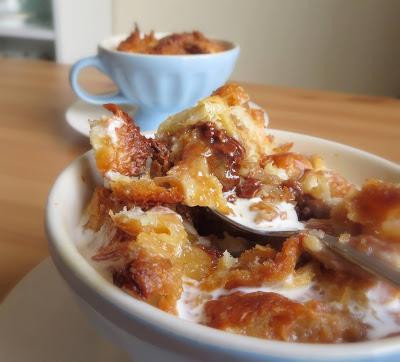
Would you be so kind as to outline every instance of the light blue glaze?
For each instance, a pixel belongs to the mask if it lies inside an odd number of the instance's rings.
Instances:
[[[190,55],[177,55],[171,56],[138,54],[122,52],[111,50],[103,46],[99,46],[98,55],[82,59],[74,64],[70,72],[70,81],[72,89],[84,101],[95,104],[113,103],[120,104],[132,104],[138,106],[138,111],[135,115],[135,120],[142,130],[152,130],[157,129],[159,124],[168,116],[192,106],[199,100],[205,97],[228,80],[233,70],[239,54],[239,47],[235,47],[227,51],[212,54]],[[79,72],[86,67],[94,67],[111,78],[120,90],[115,94],[93,95],[83,90],[78,83]]]

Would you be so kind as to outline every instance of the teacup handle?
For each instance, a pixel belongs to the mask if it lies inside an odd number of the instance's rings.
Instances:
[[[83,68],[88,67],[94,67],[106,75],[109,76],[99,57],[97,56],[93,56],[84,58],[75,63],[72,67],[69,74],[70,83],[72,88],[78,97],[85,101],[89,103],[96,104],[102,104],[109,103],[122,104],[131,103],[121,92],[99,95],[91,94],[83,90],[80,86],[78,82],[78,77],[79,73]]]

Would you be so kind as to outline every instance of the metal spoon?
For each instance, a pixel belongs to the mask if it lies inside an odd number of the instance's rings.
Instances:
[[[328,248],[333,252],[351,263],[356,265],[365,271],[379,278],[384,279],[400,289],[400,270],[396,270],[388,264],[381,260],[361,252],[355,249],[346,243],[340,242],[339,238],[322,232],[318,239]],[[234,236],[239,236],[251,241],[264,243],[267,241],[274,246],[281,244],[284,239],[301,232],[311,232],[311,230],[268,231],[268,230],[254,229],[240,223],[212,209],[208,209],[209,216],[218,220],[219,228],[229,233]]]

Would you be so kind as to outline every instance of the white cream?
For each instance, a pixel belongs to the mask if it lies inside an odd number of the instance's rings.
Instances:
[[[255,220],[258,213],[257,211],[250,210],[251,206],[263,200],[259,197],[256,197],[248,199],[238,197],[234,203],[229,202],[228,204],[232,211],[232,212],[228,217],[233,220],[248,227],[259,230],[282,231],[305,229],[302,223],[298,221],[298,217],[294,205],[286,202],[279,202],[275,207],[278,213],[277,217],[271,221],[264,220],[258,223]]]
[[[368,339],[377,339],[382,338],[391,334],[400,332],[400,302],[399,297],[386,302],[382,302],[380,297],[382,293],[386,293],[381,288],[381,283],[379,281],[377,286],[368,291],[367,295],[368,299],[368,307],[362,307],[355,304],[350,305],[350,309],[353,314],[359,318],[370,327],[368,331]]]
[[[241,287],[230,290],[222,289],[217,289],[210,292],[204,292],[199,289],[199,283],[185,277],[183,291],[180,299],[177,303],[177,310],[179,317],[189,321],[200,323],[204,321],[204,306],[207,301],[212,300],[224,295],[239,291],[245,293],[250,293],[259,291],[264,292],[274,292],[296,301],[301,302],[305,302],[312,299],[321,300],[322,299],[320,292],[313,288],[313,284],[301,287],[290,287],[290,276],[285,283],[265,285],[261,287]],[[368,306],[359,305],[355,303],[350,304],[349,308],[351,313],[369,326],[368,333],[368,338],[372,340],[382,338],[391,334],[400,332],[400,300],[397,298],[385,303],[381,302],[381,296],[387,295],[385,289],[379,282],[377,286],[368,291],[367,295],[368,301]],[[112,283],[112,276],[110,270],[111,266],[117,267],[119,262],[111,261],[93,261],[91,256],[95,255],[99,248],[107,243],[112,236],[112,232],[105,224],[98,232],[94,232],[83,227],[88,218],[83,217],[81,224],[76,230],[76,234],[77,246],[83,256],[95,270],[101,274],[106,280]],[[140,214],[140,210],[131,210],[128,212]],[[207,238],[202,237],[202,242],[207,242]]]
[[[118,140],[118,137],[116,133],[116,129],[121,127],[124,123],[124,122],[121,118],[117,117],[113,117],[111,118],[110,118],[106,133],[110,138],[113,144],[117,144]]]
[[[177,304],[177,310],[179,317],[189,321],[199,323],[204,322],[204,306],[207,301],[217,299],[221,296],[230,294],[239,291],[244,293],[261,292],[272,292],[277,293],[289,299],[299,302],[305,302],[312,299],[317,300],[323,299],[320,293],[315,290],[312,283],[306,286],[291,288],[284,284],[258,287],[242,287],[230,290],[222,289],[217,289],[211,292],[205,292],[200,290],[197,282],[189,279],[185,279],[183,291],[181,298]],[[368,339],[373,340],[383,338],[391,334],[400,332],[400,299],[395,299],[387,303],[379,302],[379,288],[373,288],[367,294],[369,302],[367,306],[362,306],[354,303],[349,306],[350,312],[364,323],[368,325]],[[341,305],[337,304],[338,308]]]
[[[221,288],[208,292],[200,290],[199,283],[191,279],[184,278],[183,292],[177,304],[178,316],[186,320],[198,323],[204,322],[204,306],[207,301],[217,299],[221,296],[240,291],[244,293],[261,292],[273,292],[295,301],[304,302],[312,299],[317,300],[323,300],[320,290],[316,290],[313,283],[302,287],[291,287],[291,279],[290,277],[283,283],[264,285],[260,287],[242,287],[229,290]],[[400,332],[400,299],[396,298],[385,302],[381,302],[387,294],[387,289],[383,283],[378,282],[375,287],[367,291],[368,305],[360,305],[354,302],[348,306],[353,315],[369,326],[368,331],[368,339],[379,339],[389,335]],[[92,256],[111,239],[115,230],[110,228],[105,223],[97,233],[83,227],[87,221],[87,215],[83,215],[80,224],[76,230],[76,240],[77,246],[83,256],[95,270],[107,280],[112,283],[112,275],[109,267],[118,267],[119,261],[93,261]],[[121,211],[129,216],[138,217],[144,213],[140,208],[133,208],[128,210]],[[174,212],[164,207],[157,207],[156,212]],[[288,214],[288,219],[291,218],[292,224],[296,222],[301,225],[297,220],[297,216]],[[247,200],[247,211],[250,203],[259,202],[259,198]],[[201,237],[201,243],[208,244],[209,240],[205,237]],[[238,199],[240,206],[246,211],[246,203],[240,204],[242,199]],[[295,213],[294,208],[291,209]]]
[[[104,182],[109,181],[115,181],[119,179],[117,178],[124,177],[124,175],[123,175],[118,172],[112,171],[110,170],[105,173]]]
[[[91,258],[97,253],[98,249],[107,244],[111,239],[113,235],[113,231],[108,228],[107,225],[103,225],[97,233],[93,231],[84,227],[87,220],[87,217],[82,217],[81,223],[76,230],[76,234],[75,238],[77,247],[81,254],[92,267],[107,280],[112,282],[112,276],[110,272],[110,266],[116,265],[116,261],[95,261]]]

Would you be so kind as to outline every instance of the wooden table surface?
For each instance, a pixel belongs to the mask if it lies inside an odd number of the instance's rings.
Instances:
[[[65,123],[64,112],[76,98],[68,85],[68,66],[48,62],[21,60],[0,59],[0,231],[0,302],[17,281],[49,254],[44,229],[44,213],[47,194],[58,173],[77,156],[90,148],[88,140],[75,132]],[[374,153],[396,162],[400,162],[400,100],[380,97],[360,96],[339,93],[293,89],[261,85],[243,84],[255,102],[268,110],[271,127],[315,135],[351,145]],[[83,77],[83,83],[91,89],[106,90],[112,87],[111,82],[93,71]]]

